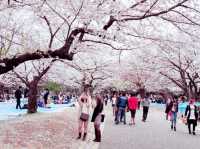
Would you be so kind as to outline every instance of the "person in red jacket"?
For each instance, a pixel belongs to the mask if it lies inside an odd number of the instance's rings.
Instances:
[[[138,100],[136,96],[136,93],[132,92],[134,93],[131,93],[131,96],[128,100],[128,107],[130,111],[131,115],[131,120],[130,125],[135,125],[135,116],[138,105]]]

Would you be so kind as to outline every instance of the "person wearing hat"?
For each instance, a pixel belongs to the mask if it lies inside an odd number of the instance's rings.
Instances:
[[[189,134],[191,134],[191,125],[193,125],[193,135],[197,134],[195,133],[195,129],[197,125],[198,113],[197,106],[195,105],[195,101],[194,99],[190,99],[189,104],[190,105],[187,105],[185,113],[185,117],[187,117],[187,121]]]

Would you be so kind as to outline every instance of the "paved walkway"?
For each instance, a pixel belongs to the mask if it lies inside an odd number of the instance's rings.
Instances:
[[[100,145],[100,149],[199,149],[200,145],[200,130],[197,130],[197,135],[193,136],[188,134],[186,126],[179,122],[177,126],[177,132],[171,131],[170,127],[170,123],[165,120],[165,116],[163,112],[158,109],[152,106],[149,113],[148,121],[144,124],[141,120],[142,115],[142,111],[138,111],[136,114],[136,126],[131,126],[122,124],[116,125],[113,123],[113,119],[111,109],[107,110],[106,122],[103,135],[102,142]],[[126,122],[128,123],[130,119],[130,113],[127,113],[128,117]]]

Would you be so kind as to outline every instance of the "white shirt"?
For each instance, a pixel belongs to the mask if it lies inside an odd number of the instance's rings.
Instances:
[[[115,104],[116,106],[116,99],[117,101],[116,97],[113,97],[112,100],[112,104]]]
[[[194,105],[190,105],[190,108],[191,110],[189,119],[194,120],[195,118],[195,106]]]

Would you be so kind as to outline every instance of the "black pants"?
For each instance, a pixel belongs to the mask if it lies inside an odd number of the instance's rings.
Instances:
[[[47,103],[48,98],[44,98],[44,100],[45,106]]]
[[[138,101],[138,110],[140,110],[140,101]]]
[[[148,113],[149,107],[145,107],[144,105],[143,110],[143,121],[146,121]]]
[[[18,106],[21,110],[21,101],[19,97],[17,100],[16,109],[18,109]]]
[[[105,100],[105,104],[107,107],[108,100]]]
[[[195,120],[188,120],[188,130],[190,134],[191,132],[191,123],[193,126],[193,132],[195,132],[196,124],[197,126],[197,121]]]
[[[118,107],[115,112],[115,123],[117,121],[118,111]]]

